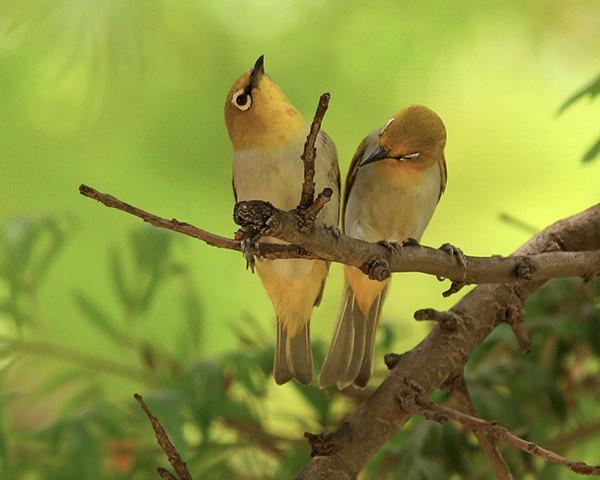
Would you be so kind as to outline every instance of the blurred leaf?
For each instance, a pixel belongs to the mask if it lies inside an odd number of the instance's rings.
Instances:
[[[96,383],[92,383],[92,384],[82,389],[66,401],[62,406],[60,410],[60,416],[67,418],[72,414],[76,413],[79,414],[84,408],[97,403],[102,397],[102,388]],[[74,420],[76,424],[80,420],[76,417],[73,417],[70,423]]]
[[[585,153],[583,158],[582,160],[583,162],[587,162],[592,160],[600,154],[600,137],[591,148]]]
[[[596,97],[600,92],[600,74],[599,76],[586,85],[566,100],[559,110],[558,114],[562,113],[572,105],[583,97],[588,96],[592,99]]]
[[[295,478],[302,466],[306,464],[307,459],[310,455],[310,451],[307,442],[302,442],[297,448],[289,448],[284,451],[284,456],[279,462],[277,473],[274,478],[283,479]]]
[[[54,392],[54,391],[71,383],[79,381],[89,376],[89,371],[80,369],[68,369],[55,375],[40,385],[31,396],[38,399]]]
[[[159,286],[166,278],[169,271],[167,267],[173,235],[168,232],[154,228],[145,227],[134,230],[130,236],[130,240],[139,277],[137,281],[142,288],[137,300],[137,306],[140,312],[146,311]]]
[[[464,445],[459,437],[456,427],[451,423],[447,423],[441,430],[441,445],[442,443],[441,453],[448,468],[448,470],[458,472],[464,475],[469,471],[466,467],[467,461],[465,457],[465,450]]]
[[[188,271],[182,268],[178,268],[178,276],[180,281],[182,301],[180,303],[185,320],[184,328],[178,338],[181,351],[185,352],[185,356],[192,356],[201,348],[202,330],[204,322],[204,316],[198,290],[191,276]]]
[[[391,350],[396,340],[397,334],[397,329],[391,323],[387,322],[382,322],[380,325],[378,335],[378,348],[386,353],[390,353]]]
[[[76,292],[73,295],[76,303],[83,313],[85,318],[88,319],[93,326],[117,344],[122,344],[124,340],[123,334],[117,329],[108,315],[97,305],[82,292]]]
[[[74,222],[72,217],[64,215],[41,215],[28,217],[23,216],[14,218],[4,223],[0,229],[0,275],[8,282],[10,295],[1,305],[2,310],[10,315],[20,329],[26,322],[33,320],[37,306],[35,302],[35,295],[52,265],[56,260],[63,249],[69,234],[73,230]]]
[[[596,354],[600,356],[600,315],[596,314],[595,316],[591,316],[587,318],[582,322],[583,326],[583,330],[586,338],[589,344]]]
[[[110,272],[112,277],[114,290],[124,309],[128,309],[131,304],[132,300],[131,290],[128,286],[126,281],[122,257],[117,249],[113,247],[110,252],[109,258]]]
[[[312,408],[322,423],[327,424],[329,419],[332,399],[332,395],[328,392],[324,390],[321,390],[317,387],[309,385],[302,385],[297,382],[293,382],[293,384],[296,389]]]
[[[249,393],[253,396],[259,398],[265,395],[267,388],[267,380],[269,379],[261,367],[259,356],[260,352],[233,352],[226,357],[224,361],[225,371],[231,374],[235,380]]]

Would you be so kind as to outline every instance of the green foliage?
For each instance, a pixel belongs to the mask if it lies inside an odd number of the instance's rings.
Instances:
[[[6,293],[0,297],[0,315],[5,315],[11,317],[17,328],[22,329],[26,323],[33,322],[39,316],[38,307],[38,298],[39,288],[46,277],[50,268],[64,248],[67,239],[74,226],[74,220],[67,216],[45,216],[41,215],[33,217],[21,217],[15,218],[5,223],[0,231],[0,289]]]
[[[343,394],[293,384],[276,388],[270,375],[273,354],[270,307],[255,278],[244,273],[239,257],[147,228],[128,230],[131,220],[76,197],[76,186],[85,181],[156,211],[172,214],[223,234],[231,231],[230,147],[222,120],[223,98],[231,81],[264,52],[269,72],[305,116],[312,115],[318,94],[331,90],[333,102],[323,125],[336,141],[342,172],[359,140],[401,106],[418,101],[437,110],[449,127],[450,186],[427,233],[426,242],[454,241],[469,252],[505,252],[523,239],[521,232],[490,221],[499,209],[522,212],[526,220],[540,226],[588,205],[597,195],[597,176],[565,167],[584,135],[593,135],[594,116],[549,122],[546,107],[564,95],[564,83],[586,75],[595,50],[594,1],[564,9],[564,2],[444,2],[377,1],[271,2],[128,1],[2,0],[0,6],[1,171],[0,234],[0,479],[151,479],[157,464],[165,464],[146,419],[129,395],[140,391],[167,428],[198,478],[291,478],[310,455],[301,432],[333,428],[360,400],[362,393]],[[597,411],[599,389],[597,291],[576,282],[555,282],[544,291],[554,310],[540,306],[529,314],[535,352],[523,358],[507,328],[497,330],[471,360],[468,379],[480,411],[543,443],[559,440],[559,451],[578,453],[590,437],[580,433]],[[395,437],[371,464],[365,478],[489,478],[489,469],[472,436],[455,426],[440,427],[417,419]],[[377,356],[419,339],[423,332],[405,327],[412,309],[426,305],[444,309],[437,283],[420,279],[410,284],[410,296],[391,291],[385,314],[400,320],[381,325]],[[569,478],[562,470],[506,450],[519,478]],[[338,268],[333,267],[326,297],[315,316],[330,323],[337,311]],[[597,80],[564,104],[598,96]],[[323,346],[315,342],[315,364],[322,360]],[[45,215],[38,212],[66,210],[70,215]],[[315,338],[325,338],[319,324],[315,321]],[[585,158],[597,156],[598,142]]]
[[[125,248],[111,247],[108,258],[108,279],[121,313],[109,312],[88,292],[77,290],[72,294],[84,321],[124,351],[134,351],[135,364],[123,364],[120,358],[98,358],[84,352],[32,341],[40,324],[30,321],[13,336],[5,336],[0,381],[6,382],[14,363],[32,354],[65,359],[69,365],[38,384],[31,397],[36,403],[59,396],[61,404],[41,425],[25,427],[10,419],[23,398],[8,394],[0,398],[0,474],[3,478],[62,479],[148,479],[157,465],[166,464],[147,420],[132,399],[113,399],[100,379],[105,375],[131,376],[132,388],[142,391],[149,406],[158,417],[197,478],[291,478],[310,457],[302,432],[332,429],[367,393],[339,392],[292,384],[287,388],[301,400],[301,410],[277,420],[264,406],[274,392],[271,371],[273,348],[267,333],[235,325],[239,347],[217,358],[201,357],[197,345],[203,325],[200,300],[185,266],[177,259],[176,238],[170,234],[146,227],[132,230]],[[466,379],[481,416],[496,420],[538,443],[561,445],[560,437],[571,438],[591,420],[598,401],[598,352],[600,324],[600,283],[563,280],[549,283],[528,301],[527,320],[533,345],[532,354],[523,356],[509,328],[499,327],[470,358]],[[368,467],[364,478],[431,480],[450,478],[493,478],[472,434],[453,424],[441,426],[416,417],[379,452]],[[174,350],[144,337],[141,329],[132,329],[132,324],[143,324],[156,296],[172,281],[185,292],[188,307],[175,311],[191,329],[180,333]],[[11,261],[27,266],[18,277],[44,279],[27,270],[46,271],[69,236],[65,234],[49,248],[33,248],[57,228],[46,217],[38,223],[19,221],[30,233],[20,236],[23,245],[5,240],[2,254],[12,253]],[[561,479],[559,470],[502,447],[517,478]],[[384,324],[377,349],[379,359],[395,342],[395,330]],[[316,343],[314,360],[318,366],[323,360],[323,345]],[[16,223],[8,222],[0,233],[7,240]],[[23,326],[22,318],[16,315],[2,320]],[[2,269],[2,281],[10,280],[13,269]],[[451,403],[442,393],[436,400]],[[24,295],[17,288],[13,295]]]
[[[563,112],[577,102],[586,97],[592,100],[598,95],[600,94],[600,76],[599,76],[586,85],[566,100],[559,110],[559,114]],[[582,158],[583,162],[588,162],[596,158],[600,153],[600,137],[587,151]]]

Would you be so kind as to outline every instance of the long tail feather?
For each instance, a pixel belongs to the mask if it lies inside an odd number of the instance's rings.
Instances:
[[[287,338],[287,363],[295,378],[301,383],[307,385],[312,382],[313,374],[313,370],[312,353],[310,341],[310,323],[306,323],[300,332],[296,336]]]
[[[380,294],[372,305],[367,319],[366,326],[365,350],[362,360],[362,364],[358,373],[354,379],[354,384],[359,388],[365,388],[367,385],[373,371],[373,356],[376,332],[383,304],[387,290],[387,286]]]
[[[336,383],[344,381],[347,372],[351,362],[354,341],[355,331],[353,316],[354,297],[350,289],[347,288],[342,309],[330,347],[321,369],[319,380],[320,389]]]
[[[342,380],[337,382],[338,389],[342,389],[353,383],[358,374],[363,364],[367,341],[367,325],[369,324],[369,320],[363,315],[353,297],[352,308],[352,312],[354,328],[354,340],[350,363],[346,374]]]
[[[277,328],[276,347],[273,372],[274,378],[277,384],[281,385],[289,381],[294,375],[288,366],[287,353],[287,336],[280,322],[277,322]]]

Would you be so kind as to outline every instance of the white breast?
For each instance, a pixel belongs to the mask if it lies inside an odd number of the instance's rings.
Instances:
[[[304,177],[304,165],[300,157],[308,131],[308,125],[306,134],[300,137],[297,142],[288,148],[277,150],[262,150],[258,149],[235,151],[233,158],[233,182],[238,201],[249,200],[264,200],[283,210],[290,210],[298,206],[301,194]],[[331,187],[334,191],[333,196],[317,217],[318,222],[328,225],[337,225],[339,212],[339,173],[335,145],[322,131],[316,143],[315,176],[316,194],[326,187]],[[308,275],[314,266],[315,260],[278,260],[270,263],[272,267],[282,279],[290,279]],[[274,239],[266,237],[265,241],[284,243]]]
[[[395,160],[384,160],[364,167],[358,172],[351,190],[345,213],[345,230],[348,235],[371,242],[383,240],[398,242],[411,238],[419,240],[431,218],[438,201],[441,179],[439,168],[436,164],[426,170],[411,171],[401,166],[390,167]],[[390,174],[391,168],[394,168],[394,174]]]
[[[265,150],[255,149],[238,151],[234,152],[233,161],[233,182],[238,201],[247,200],[264,200],[283,210],[290,210],[296,207],[299,203],[304,175],[304,169],[303,162],[300,157],[306,136],[302,135],[296,143],[287,148],[276,150]],[[317,155],[315,161],[315,172],[316,194],[326,187],[330,187],[335,191],[331,200],[322,211],[318,218],[322,223],[338,225],[339,196],[337,156],[335,146],[323,132],[317,140]]]

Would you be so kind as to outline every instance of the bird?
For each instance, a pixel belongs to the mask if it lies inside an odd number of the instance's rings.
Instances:
[[[250,71],[244,73],[233,83],[226,97],[224,113],[226,125],[233,149],[232,179],[235,201],[264,200],[283,210],[291,210],[298,206],[304,177],[304,168],[301,156],[310,125],[293,105],[279,86],[264,72],[264,55],[260,55]],[[320,303],[330,264],[324,260],[301,259],[279,259],[275,260],[257,259],[256,270],[274,307],[277,323],[276,345],[273,372],[275,382],[280,385],[294,378],[301,384],[311,384],[313,377],[313,365],[310,335],[310,319],[313,308]],[[315,180],[317,192],[329,186],[333,191],[332,197],[316,217],[316,223],[337,229],[340,200],[340,177],[335,144],[327,134],[321,131],[316,141]],[[262,242],[285,243],[267,236]]]
[[[447,171],[444,150],[446,142],[446,129],[440,117],[426,106],[412,105],[399,111],[382,126],[365,137],[359,145],[353,157],[346,180],[342,210],[342,229],[345,234],[355,238],[384,245],[387,249],[397,252],[405,241],[420,240],[445,189],[447,178]],[[331,343],[320,373],[319,386],[325,388],[335,383],[340,390],[352,384],[359,388],[365,388],[372,374],[375,334],[390,280],[380,281],[372,280],[357,268],[345,265],[344,269],[345,285],[341,310]]]

